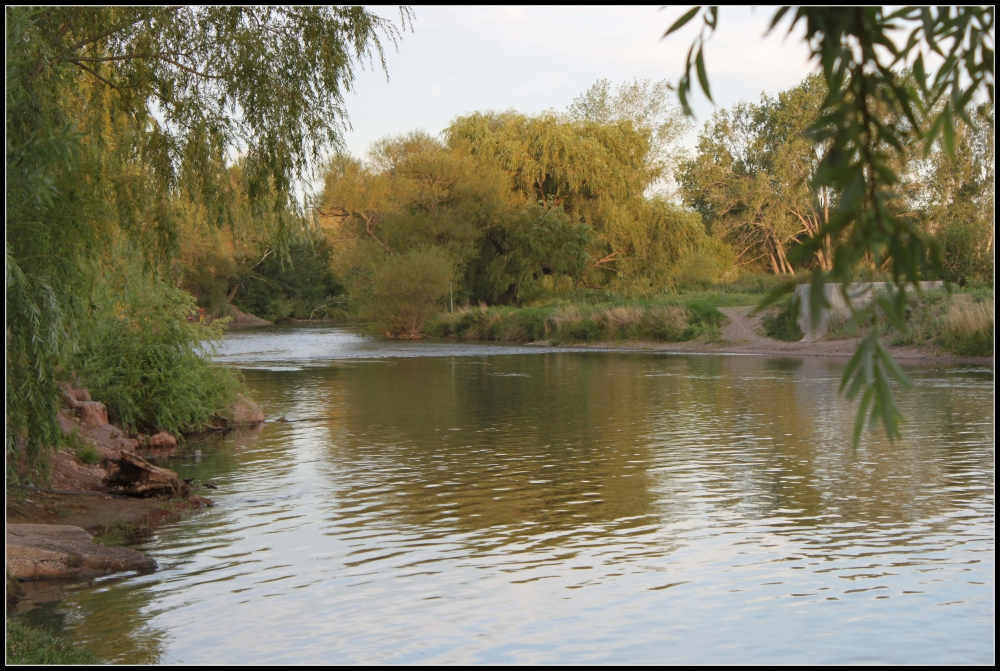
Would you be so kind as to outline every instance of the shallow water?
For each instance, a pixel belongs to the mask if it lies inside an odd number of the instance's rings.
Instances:
[[[169,467],[215,485],[216,507],[160,529],[140,547],[162,567],[154,574],[99,580],[58,604],[33,612],[94,651],[122,662],[267,663],[608,663],[991,663],[994,643],[994,380],[990,368],[935,366],[909,369],[916,386],[901,393],[905,439],[892,445],[876,434],[851,448],[852,407],[836,396],[842,361],[553,350],[510,346],[379,342],[331,327],[285,327],[230,334],[218,357],[241,368],[271,420],[262,430],[188,445]]]

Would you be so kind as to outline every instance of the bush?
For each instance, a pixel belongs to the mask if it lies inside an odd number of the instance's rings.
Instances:
[[[81,380],[108,409],[109,416],[127,430],[164,430],[173,433],[187,433],[205,428],[214,414],[222,412],[246,389],[234,371],[211,362],[207,357],[216,340],[221,337],[224,320],[209,325],[188,322],[187,318],[197,312],[195,301],[189,294],[165,283],[126,261],[107,271],[94,289],[92,299],[93,319],[75,358],[75,367]]]
[[[797,322],[798,311],[792,299],[788,299],[781,304],[777,312],[771,312],[763,318],[762,325],[767,336],[775,339],[792,342],[800,341],[804,336]]]
[[[370,322],[377,333],[386,332],[390,337],[419,338],[427,322],[440,308],[442,299],[448,296],[455,274],[455,265],[447,253],[438,248],[426,248],[388,257],[374,272],[369,281],[356,287],[354,299],[357,304],[357,313],[364,320]]]

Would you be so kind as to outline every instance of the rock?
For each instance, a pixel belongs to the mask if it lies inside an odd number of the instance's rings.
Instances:
[[[60,395],[63,402],[69,407],[78,410],[83,402],[88,402],[92,400],[91,396],[88,390],[84,389],[75,389],[68,381],[60,384],[62,390]]]
[[[104,481],[109,475],[107,471],[99,466],[83,464],[73,453],[62,451],[54,452],[50,460],[50,485],[52,489],[66,491],[92,491],[101,492],[105,491]]]
[[[264,414],[258,405],[252,401],[242,396],[241,395],[229,410],[229,415],[225,422],[226,426],[251,426],[262,424],[265,420]]]
[[[201,496],[192,494],[187,499],[189,504],[194,507],[204,506],[209,507],[214,507],[215,505],[214,501],[206,497]]]
[[[102,403],[90,401],[81,403],[80,411],[80,418],[82,425],[90,427],[108,425],[108,416],[106,407]]]
[[[137,441],[126,437],[117,427],[108,424],[89,427],[84,427],[82,432],[84,437],[94,444],[105,464],[119,460],[123,452],[135,452],[138,445]]]
[[[76,399],[74,395],[64,390],[60,394],[60,401],[68,408],[78,410],[82,407],[82,403]]]
[[[8,524],[6,536],[7,549],[6,568],[9,575],[20,580],[33,580],[49,578],[83,578],[123,571],[147,571],[157,568],[155,561],[134,550],[117,547],[108,547],[97,544],[88,533],[79,527],[59,525],[21,524]]]
[[[117,464],[118,468],[108,479],[109,492],[113,493],[146,498],[153,497],[165,497],[186,496],[190,492],[188,485],[179,479],[176,472],[155,466],[136,455],[128,452],[122,452]]]
[[[233,306],[229,306],[229,316],[230,318],[229,327],[251,327],[272,325],[273,322],[268,321],[251,314],[243,312]]]
[[[64,411],[57,412],[57,420],[63,435],[70,435],[78,430],[78,428],[72,417],[68,416]]]
[[[170,448],[176,448],[177,444],[177,439],[169,433],[161,432],[149,438],[146,444],[147,447],[155,449]]]

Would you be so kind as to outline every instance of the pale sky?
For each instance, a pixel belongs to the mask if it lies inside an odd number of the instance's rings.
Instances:
[[[660,36],[688,8],[643,7],[416,7],[413,31],[405,33],[397,52],[387,52],[388,82],[382,70],[359,72],[355,93],[346,96],[351,130],[345,138],[348,151],[360,157],[377,138],[422,129],[436,135],[455,117],[479,110],[512,109],[531,114],[550,109],[561,111],[597,80],[605,77],[616,83],[645,78],[678,80],[700,17],[664,41]],[[757,100],[763,91],[773,94],[796,84],[814,69],[807,61],[808,51],[798,34],[785,37],[787,22],[767,38],[763,36],[774,8],[725,8],[720,8],[719,29],[706,47],[706,62],[716,104],[723,107],[744,98]],[[693,98],[699,128],[713,108],[698,92]],[[399,20],[396,8],[374,8],[381,15]],[[695,130],[684,144],[694,147]]]

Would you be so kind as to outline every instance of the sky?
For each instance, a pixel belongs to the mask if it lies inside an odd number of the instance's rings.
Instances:
[[[633,7],[416,7],[412,32],[405,32],[396,50],[386,50],[388,77],[378,66],[359,71],[354,92],[345,97],[351,130],[345,134],[346,150],[361,157],[375,139],[420,129],[437,135],[456,117],[476,111],[513,109],[530,115],[551,109],[561,111],[601,77],[618,83],[645,78],[679,80],[688,48],[701,22],[700,17],[664,40],[661,35],[687,8]],[[772,94],[795,85],[814,69],[800,35],[786,36],[787,24],[768,37],[763,37],[774,8],[721,8],[718,31],[705,47],[706,62],[715,103],[722,108],[742,99],[758,100],[763,91]],[[693,100],[698,128],[709,117],[714,107],[697,92]],[[399,22],[398,9],[372,7],[376,13]],[[683,144],[693,148],[697,133],[694,129]]]

